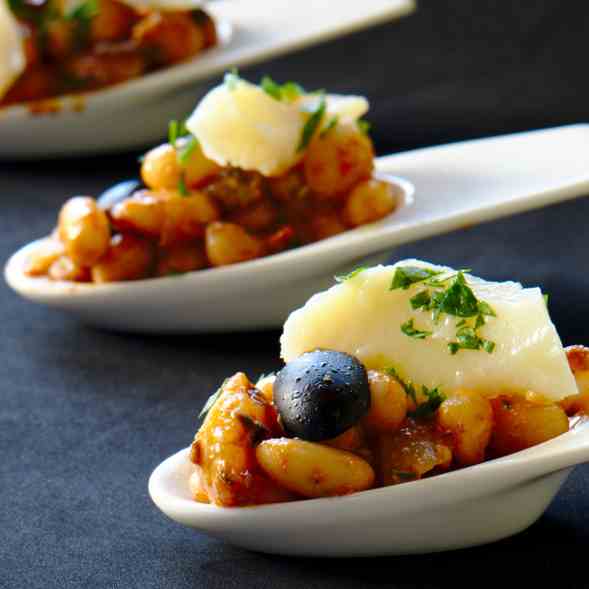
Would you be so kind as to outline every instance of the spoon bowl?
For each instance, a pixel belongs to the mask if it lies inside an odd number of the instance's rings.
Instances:
[[[12,256],[5,267],[5,277],[9,285],[24,298],[75,314],[89,324],[118,330],[159,333],[230,331],[280,327],[291,310],[300,306],[314,293],[332,284],[333,276],[361,265],[373,265],[387,260],[395,246],[437,234],[584,195],[589,193],[589,125],[575,125],[417,150],[380,158],[376,162],[377,174],[388,176],[402,195],[400,207],[385,219],[303,247],[236,265],[198,271],[172,277],[99,285],[50,281],[44,278],[30,278],[24,272],[24,262],[36,243],[27,245]]]
[[[244,0],[218,0],[207,4],[206,8],[217,24],[219,44],[187,61],[95,92],[59,97],[27,104],[19,104],[0,109],[0,159],[27,160],[60,156],[75,156],[138,149],[154,143],[167,135],[168,121],[183,118],[191,112],[199,97],[206,92],[215,78],[234,67],[244,67],[375,25],[400,18],[411,13],[415,8],[414,0],[366,0],[360,3],[314,0],[311,20],[308,3],[289,0],[273,0],[271,10],[267,2],[248,2]]]
[[[462,548],[496,541],[524,530],[541,516],[575,465],[589,461],[589,423],[583,421],[566,433],[545,443],[509,456],[427,479],[362,492],[347,496],[307,500],[263,506],[236,508],[223,508],[195,502],[191,497],[187,482],[194,466],[189,461],[187,448],[166,459],[153,472],[149,480],[149,494],[159,509],[174,521],[247,549],[287,555],[340,557],[418,554]]]

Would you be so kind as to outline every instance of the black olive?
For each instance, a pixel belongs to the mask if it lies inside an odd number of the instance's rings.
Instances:
[[[143,188],[144,186],[142,182],[138,180],[128,180],[116,184],[102,193],[97,200],[99,207],[105,210],[109,210],[118,203],[130,197],[135,192]]]
[[[288,434],[310,441],[319,441],[335,437],[354,425],[370,409],[370,392],[366,369],[356,358],[345,353],[329,350],[318,350],[304,354],[287,364],[278,374],[273,389],[274,402],[280,415],[283,426]]]

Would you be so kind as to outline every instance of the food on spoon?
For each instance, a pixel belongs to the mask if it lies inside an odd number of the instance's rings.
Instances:
[[[411,481],[476,464],[539,444],[566,432],[581,413],[589,413],[589,349],[578,345],[564,350],[549,317],[540,289],[525,289],[515,283],[492,283],[473,277],[467,270],[456,270],[415,260],[406,260],[391,266],[360,269],[338,278],[338,285],[313,297],[286,321],[280,343],[286,364],[278,374],[261,377],[254,386],[241,372],[229,379],[204,407],[205,419],[195,438],[190,460],[196,465],[190,485],[195,499],[223,506],[236,506],[340,495]]]
[[[22,73],[26,65],[27,57],[25,50],[25,44],[21,36],[21,31],[17,20],[10,10],[7,3],[2,0],[0,3],[0,100],[14,82]]]
[[[91,91],[120,83],[189,59],[216,44],[216,29],[213,20],[201,7],[201,2],[193,0],[42,0],[33,2],[25,0],[0,0],[0,108],[17,103],[47,99],[61,95]]]
[[[75,197],[65,203],[59,216],[57,231],[32,252],[25,270],[30,276],[46,276],[51,279],[101,283],[172,275],[244,262],[337,235],[345,231],[384,218],[398,207],[401,193],[399,187],[373,175],[374,153],[365,122],[360,119],[368,109],[366,98],[307,92],[294,82],[280,85],[266,77],[259,86],[249,83],[234,74],[227,74],[224,82],[205,96],[185,125],[172,120],[168,142],[147,152],[140,167],[143,184],[133,180],[114,185],[96,201],[89,197]],[[49,271],[58,251],[61,258],[57,271]]]
[[[367,269],[321,293],[316,294],[300,309],[291,314],[284,326],[281,342],[283,359],[288,363],[307,351],[319,348],[338,350],[355,356],[370,368],[383,369],[393,360],[414,381],[431,388],[439,386],[445,390],[470,389],[486,396],[504,391],[522,393],[531,390],[555,401],[576,392],[576,384],[556,329],[550,320],[544,298],[539,288],[524,288],[516,282],[487,282],[462,271],[414,260],[406,260],[393,265]],[[478,350],[476,354],[467,351],[471,349]]]
[[[330,350],[316,350],[302,355],[283,368],[277,376],[273,389],[273,399],[281,417],[283,427],[289,435],[302,437],[307,440],[318,441],[333,438],[344,432],[368,412],[370,405],[370,394],[367,374],[363,365],[350,355]]]

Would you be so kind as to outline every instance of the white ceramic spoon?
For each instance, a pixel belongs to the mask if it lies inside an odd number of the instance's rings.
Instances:
[[[409,14],[415,9],[414,0],[340,0],[315,0],[311,2],[303,0],[220,0],[207,5],[207,9],[216,20],[219,31],[219,45],[187,62],[99,91],[83,95],[66,96],[47,102],[48,111],[33,113],[28,105],[17,105],[0,110],[0,158],[19,159],[35,159],[67,155],[76,156],[140,148],[158,141],[166,135],[168,121],[188,116],[213,78],[232,68],[250,65]]]
[[[231,266],[194,272],[174,277],[99,285],[52,282],[43,278],[29,278],[23,272],[23,264],[35,243],[20,249],[6,264],[5,277],[10,286],[27,299],[73,313],[92,325],[122,330],[160,333],[246,330],[281,326],[290,311],[300,306],[314,293],[333,283],[333,276],[361,264],[369,265],[384,261],[396,245],[583,195],[589,194],[589,125],[576,125],[417,150],[377,159],[377,170],[407,179],[398,182],[405,194],[405,205],[383,220],[310,245],[272,256]]]
[[[492,542],[524,530],[541,516],[575,465],[589,461],[589,423],[545,443],[507,457],[427,479],[342,497],[307,500],[273,505],[239,508],[223,508],[195,502],[190,496],[188,479],[193,467],[188,459],[189,449],[182,450],[159,465],[149,479],[149,492],[156,505],[173,520],[242,547],[265,552],[292,555],[323,556],[370,556],[436,552]]]

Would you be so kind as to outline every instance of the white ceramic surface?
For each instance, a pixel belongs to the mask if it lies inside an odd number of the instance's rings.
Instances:
[[[93,154],[139,148],[155,142],[166,135],[168,120],[181,118],[190,113],[212,78],[233,67],[246,66],[405,15],[414,10],[414,0],[337,0],[220,0],[207,6],[219,25],[220,45],[189,61],[104,90],[85,95],[62,97],[50,103],[58,106],[58,113],[32,115],[28,106],[17,105],[0,110],[0,159],[36,159],[56,156]]]
[[[188,459],[188,448],[168,458],[155,469],[149,480],[149,492],[156,505],[172,520],[245,548],[272,553],[313,556],[370,556],[436,552],[488,543],[514,534],[525,529],[540,517],[558,491],[574,465],[589,461],[589,426],[585,425],[540,445],[504,458],[427,479],[342,497],[308,500],[274,505],[239,508],[221,508],[192,501],[187,481],[193,468]]]
[[[23,264],[34,243],[22,248],[7,263],[4,274],[8,284],[24,298],[69,312],[94,325],[120,330],[161,333],[248,330],[281,326],[290,311],[302,305],[312,294],[333,284],[333,276],[362,264],[371,265],[385,261],[396,245],[561,201],[589,194],[589,125],[575,125],[411,151],[377,159],[379,172],[392,173],[409,180],[404,185],[408,193],[412,184],[415,188],[414,201],[380,221],[313,244],[254,261],[172,277],[102,285],[66,283],[27,277],[23,272]]]

